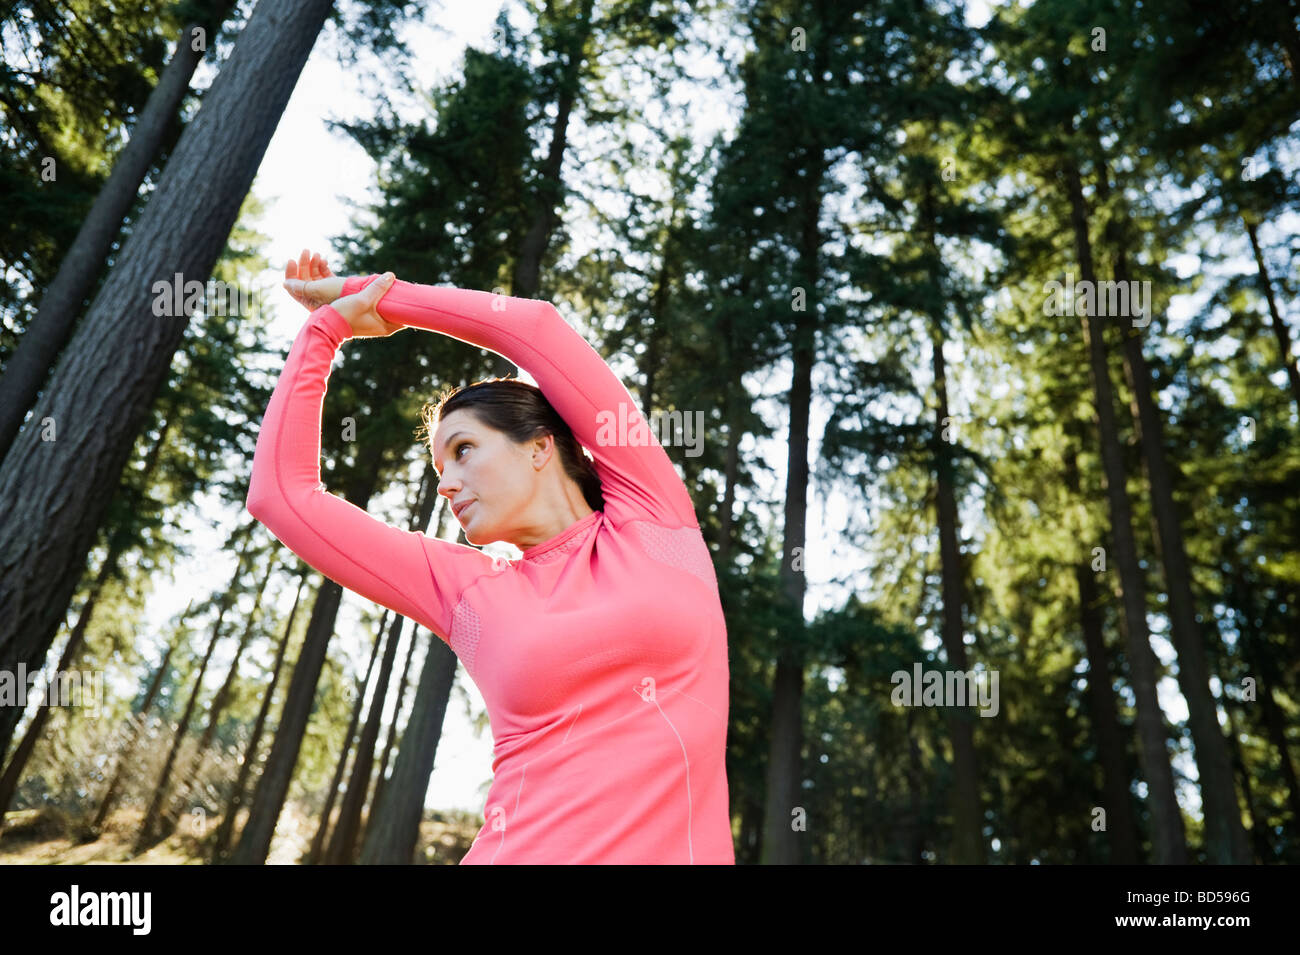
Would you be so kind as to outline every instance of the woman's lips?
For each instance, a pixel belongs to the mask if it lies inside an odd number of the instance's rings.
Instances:
[[[463,521],[465,515],[469,508],[473,505],[474,501],[470,501],[460,508],[456,516]]]

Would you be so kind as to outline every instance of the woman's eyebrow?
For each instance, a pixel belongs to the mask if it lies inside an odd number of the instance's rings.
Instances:
[[[463,434],[467,434],[462,430],[455,432],[449,437],[445,441],[442,446],[444,450],[450,445],[455,438]],[[442,473],[435,456],[434,462],[435,470],[440,474]]]

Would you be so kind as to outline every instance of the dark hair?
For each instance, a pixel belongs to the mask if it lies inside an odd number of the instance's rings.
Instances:
[[[480,423],[503,433],[516,444],[522,444],[549,433],[553,435],[565,473],[578,484],[589,506],[594,510],[604,510],[602,486],[591,459],[578,442],[571,429],[538,388],[514,378],[495,378],[483,380],[457,389],[447,388],[439,397],[436,404],[430,403],[421,408],[422,428],[416,433],[426,432],[431,444],[437,423],[454,411],[463,409],[473,414]]]

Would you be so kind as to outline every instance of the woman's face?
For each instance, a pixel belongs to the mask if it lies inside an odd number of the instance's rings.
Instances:
[[[458,409],[446,415],[437,426],[432,443],[434,465],[440,476],[438,493],[446,496],[471,545],[482,545],[498,541],[512,542],[515,531],[524,525],[527,508],[533,498],[537,472],[532,466],[529,448],[514,444],[505,434],[482,423],[470,410]]]

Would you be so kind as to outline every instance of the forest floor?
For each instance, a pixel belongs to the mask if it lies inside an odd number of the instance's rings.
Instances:
[[[172,835],[137,856],[132,847],[144,813],[138,809],[124,808],[111,813],[98,840],[79,843],[70,832],[72,828],[60,814],[45,810],[22,810],[7,812],[0,835],[0,865],[35,865],[130,864],[159,865],[208,864],[211,850],[206,843],[220,822],[208,821],[205,826],[185,817]],[[443,822],[427,811],[421,827],[418,857],[424,864],[456,864],[468,850],[478,830],[460,819]],[[318,820],[306,817],[293,806],[287,806],[281,816],[266,864],[298,864],[309,846]]]

